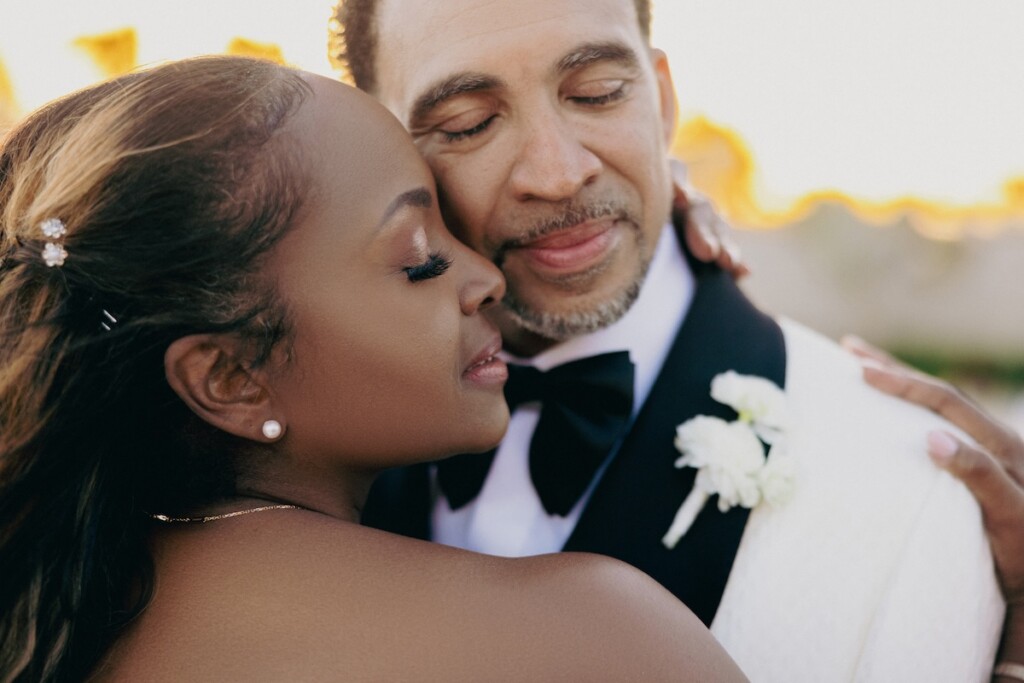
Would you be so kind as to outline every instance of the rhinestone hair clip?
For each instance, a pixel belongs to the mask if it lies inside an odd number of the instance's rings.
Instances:
[[[57,218],[48,218],[39,225],[44,236],[48,239],[42,251],[42,258],[48,267],[62,267],[68,255],[63,245],[63,237],[68,233],[63,221]]]
[[[111,327],[119,322],[107,309],[101,309],[101,314],[106,320],[101,320],[100,325],[101,329],[107,332],[112,331],[113,327]]]

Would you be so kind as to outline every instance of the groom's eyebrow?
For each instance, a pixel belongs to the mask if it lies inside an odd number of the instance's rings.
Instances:
[[[390,218],[404,207],[410,206],[418,208],[430,208],[433,204],[433,198],[431,192],[425,187],[418,187],[399,194],[388,206],[379,222],[378,227],[382,226],[387,223]]]
[[[438,107],[447,101],[464,94],[497,89],[505,86],[504,81],[493,76],[477,72],[463,72],[440,80],[432,84],[415,100],[410,116],[410,124],[422,120]]]
[[[470,93],[499,89],[507,86],[506,81],[486,73],[466,71],[439,80],[429,86],[415,99],[409,118],[409,126],[413,127],[438,107],[456,97]],[[555,73],[564,74],[600,62],[616,63],[626,68],[635,68],[641,63],[635,51],[625,44],[615,41],[582,43],[564,55],[554,66]]]
[[[581,69],[596,63],[607,62],[614,63],[626,68],[637,68],[640,62],[636,52],[625,44],[615,41],[584,43],[575,47],[561,58],[556,65],[555,69],[557,73],[562,74]]]

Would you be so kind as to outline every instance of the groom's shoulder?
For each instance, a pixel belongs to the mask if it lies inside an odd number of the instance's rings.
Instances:
[[[958,433],[957,429],[932,412],[880,392],[865,383],[859,361],[833,341],[795,322],[784,320],[779,322],[785,337],[787,355],[786,392],[791,413],[791,444],[809,473],[822,477],[821,485],[857,507],[867,499],[882,509],[889,509],[898,517],[913,507],[912,501],[940,497],[970,517],[978,516],[977,506],[964,487],[934,466],[926,454],[926,438],[929,430],[942,429]]]
[[[799,324],[782,319],[787,361],[785,390],[790,417],[783,447],[795,460],[793,496],[780,506],[758,506],[750,518],[712,630],[750,677],[759,680],[978,680],[991,664],[1002,608],[978,505],[961,483],[933,465],[926,453],[926,434],[934,428],[955,430],[934,414],[874,390],[863,381],[859,362],[838,345]],[[793,670],[794,661],[800,661],[802,674]]]
[[[946,425],[944,420],[927,410],[874,389],[865,382],[859,360],[836,342],[805,326],[784,317],[777,321],[784,337],[786,360],[785,388],[801,405],[813,400],[819,404],[818,415],[827,415],[829,424],[846,425],[866,419],[873,420],[870,424],[860,426],[865,434],[890,435],[895,433],[934,428]]]
[[[913,437],[915,448],[923,448],[925,433],[932,428],[952,428],[941,418],[927,410],[885,394],[871,387],[864,381],[862,368],[858,360],[832,340],[805,326],[787,319],[778,321],[784,335],[786,350],[786,390],[799,412],[830,430],[845,430],[844,439],[895,441],[907,446],[903,439]]]

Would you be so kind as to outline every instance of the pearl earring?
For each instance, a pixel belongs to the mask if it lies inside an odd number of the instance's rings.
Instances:
[[[276,440],[280,438],[284,431],[281,423],[272,419],[264,422],[262,426],[262,433],[265,438],[272,440]]]

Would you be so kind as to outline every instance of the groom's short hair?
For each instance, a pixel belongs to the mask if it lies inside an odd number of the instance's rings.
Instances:
[[[357,87],[369,93],[374,93],[378,86],[375,72],[378,45],[376,26],[376,11],[380,0],[337,0],[328,26],[329,36],[329,58],[334,66],[347,72]],[[649,40],[651,19],[650,0],[633,0],[636,9],[639,27],[645,40]]]

